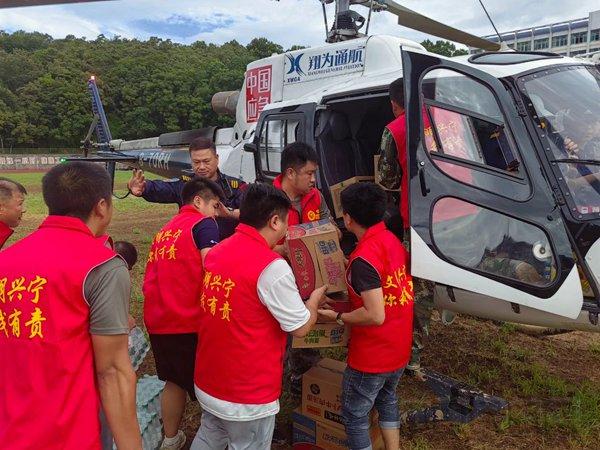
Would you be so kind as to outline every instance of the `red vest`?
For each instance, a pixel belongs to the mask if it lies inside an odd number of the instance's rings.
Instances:
[[[302,197],[300,201],[301,213],[299,214],[297,210],[292,206],[289,208],[288,217],[288,225],[290,226],[313,221],[320,220],[321,194],[317,188],[312,188],[309,192]],[[282,190],[282,175],[278,175],[273,182],[273,186],[281,190]]]
[[[408,229],[410,225],[409,217],[408,174],[407,159],[406,136],[406,115],[403,113],[389,123],[386,127],[391,133],[395,142],[398,160],[402,173],[401,177],[400,206],[400,212],[403,222],[404,229]]]
[[[103,245],[78,218],[49,215],[35,232],[0,253],[0,353],[2,360],[0,367],[0,441],[3,447],[18,449],[38,449],[59,450],[100,449],[99,398],[95,380],[94,357],[89,328],[89,307],[84,296],[84,281],[92,269],[117,256]]]
[[[156,234],[150,249],[143,286],[144,302],[144,321],[149,334],[174,334],[193,333],[197,331],[202,310],[199,301],[202,288],[203,265],[200,252],[194,242],[192,230],[195,225],[207,218],[190,205],[186,205]]]
[[[351,326],[348,356],[348,365],[356,370],[371,373],[380,373],[393,371],[405,366],[408,362],[411,354],[413,309],[413,284],[408,265],[409,259],[407,252],[399,240],[380,222],[367,230],[350,257],[349,266],[358,257],[365,260],[377,270],[382,284],[385,306],[385,319],[383,324],[378,326]],[[350,273],[349,268],[346,274],[349,294],[353,310],[364,306],[361,296],[354,291],[349,281]]]
[[[280,396],[283,371],[283,360],[287,336],[278,322],[260,300],[257,291],[257,282],[263,270],[280,256],[271,250],[262,236],[253,228],[244,224],[239,224],[234,235],[226,239],[212,249],[205,259],[204,289],[201,302],[205,310],[198,336],[195,372],[195,383],[201,390],[218,399],[241,404],[265,404],[277,400]],[[243,255],[244,263],[232,264],[232,255]]]
[[[0,249],[1,249],[10,236],[13,234],[13,230],[9,227],[3,222],[0,221]]]

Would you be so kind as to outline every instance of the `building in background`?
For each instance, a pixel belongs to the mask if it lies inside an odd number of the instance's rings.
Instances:
[[[506,32],[501,33],[502,40],[510,47],[518,51],[540,51],[557,53],[564,56],[577,56],[591,53],[600,52],[600,9],[589,13],[589,17]],[[498,35],[488,35],[483,38],[499,43]],[[470,53],[476,53],[482,51],[470,48]]]

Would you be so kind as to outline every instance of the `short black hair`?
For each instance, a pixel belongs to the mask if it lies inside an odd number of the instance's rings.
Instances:
[[[349,215],[356,222],[363,227],[368,228],[383,220],[387,204],[387,196],[384,190],[379,186],[373,183],[355,183],[344,189],[341,193],[341,200],[342,210]]]
[[[318,159],[317,154],[313,147],[303,142],[294,142],[284,147],[281,156],[281,172],[283,173],[289,168],[297,170],[306,165],[309,161],[318,164]]]
[[[189,146],[189,150],[190,154],[193,151],[211,149],[216,155],[216,146],[213,140],[209,138],[203,137],[200,137],[193,139]]]
[[[389,94],[390,100],[394,101],[399,106],[403,108],[405,107],[404,87],[402,78],[398,78],[389,85]]]
[[[59,164],[55,166],[42,177],[42,188],[44,201],[48,207],[50,215],[70,216],[79,218],[84,221],[88,219],[97,203],[104,198],[110,204],[112,200],[112,181],[107,171],[103,166],[96,163],[76,161]]]
[[[27,195],[27,192],[24,186],[18,182],[5,177],[0,177],[0,202],[5,202],[11,199],[15,191],[22,193],[23,195]]]
[[[191,204],[196,196],[200,196],[203,200],[208,201],[214,198],[221,200],[224,198],[223,191],[216,182],[204,177],[194,177],[184,185],[182,192],[182,200],[183,204]]]
[[[130,271],[136,263],[138,259],[138,253],[136,247],[132,243],[125,241],[114,241],[114,249],[116,253],[122,257],[125,261],[127,265]]]
[[[291,205],[290,201],[285,193],[269,184],[261,183],[253,183],[248,186],[241,204],[239,221],[244,224],[254,227],[256,229],[261,229],[265,227],[273,216],[277,215],[284,220]]]

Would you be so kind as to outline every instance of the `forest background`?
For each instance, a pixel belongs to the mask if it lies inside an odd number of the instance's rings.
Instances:
[[[90,100],[85,84],[90,75],[96,75],[113,137],[132,139],[155,136],[165,132],[199,128],[210,125],[229,126],[234,122],[232,118],[216,115],[211,108],[210,101],[213,94],[220,91],[240,89],[247,63],[285,50],[282,46],[263,38],[255,38],[245,46],[234,40],[221,45],[211,44],[201,41],[185,45],[157,38],[141,41],[117,37],[109,39],[100,34],[94,41],[68,36],[64,39],[55,39],[45,34],[20,31],[9,33],[0,31],[0,152],[16,151],[20,148],[77,148],[92,120]],[[457,49],[451,42],[426,40],[421,43],[429,50],[447,56],[466,54],[465,50]],[[287,51],[303,48],[295,45]]]

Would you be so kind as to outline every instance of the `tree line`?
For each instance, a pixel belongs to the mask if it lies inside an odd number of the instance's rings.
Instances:
[[[216,115],[209,106],[212,95],[219,91],[240,89],[246,66],[251,61],[284,52],[283,47],[264,38],[256,38],[245,46],[234,40],[221,45],[211,44],[201,41],[186,45],[154,37],[144,41],[117,37],[109,39],[102,35],[93,40],[68,36],[63,39],[54,39],[47,34],[19,31],[12,33],[0,32],[0,148],[21,147],[78,147],[91,121],[90,97],[84,85],[92,74],[96,77],[113,137],[132,139],[155,136],[161,133],[214,125],[229,126],[233,119]],[[423,41],[429,50],[450,56],[462,52],[446,41]],[[285,51],[301,48],[297,46]]]

